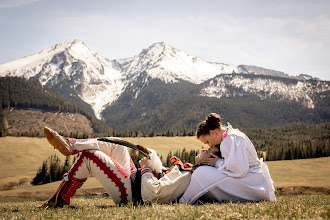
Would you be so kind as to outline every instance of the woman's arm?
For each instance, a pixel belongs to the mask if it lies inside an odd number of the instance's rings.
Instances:
[[[218,171],[222,172],[228,175],[229,176],[236,177],[240,177],[245,176],[249,169],[249,163],[246,148],[247,141],[243,138],[235,135],[228,135],[223,141],[221,145],[221,151],[224,158],[224,163],[219,167]]]
[[[183,172],[179,170],[178,166],[176,166],[168,173],[164,176],[162,178],[158,179],[152,174],[151,169],[147,168],[143,169],[141,173],[142,174],[141,185],[141,192],[144,202],[157,202],[162,203],[169,202],[173,201],[181,196],[185,191],[189,184],[191,175],[190,171],[183,171]]]
[[[141,181],[141,192],[144,202],[153,202],[151,201],[162,203],[166,202],[170,202],[176,199],[182,195],[188,186],[190,181],[191,173],[190,171],[182,171],[176,166],[168,173],[158,180],[153,174],[151,168],[150,170],[151,165],[151,161],[147,158],[142,158],[139,162],[141,169],[142,167],[141,176],[142,174]]]

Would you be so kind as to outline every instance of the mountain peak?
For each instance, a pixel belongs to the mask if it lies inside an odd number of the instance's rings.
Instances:
[[[70,47],[70,46],[82,44],[85,45],[84,42],[78,39],[74,39],[72,40],[63,42],[55,45],[54,47],[58,46],[59,45],[63,46],[64,47]]]
[[[136,76],[143,72],[152,78],[157,78],[167,83],[174,83],[183,80],[196,84],[201,83],[217,75],[236,72],[240,72],[236,67],[224,64],[215,63],[211,63],[190,55],[163,42],[156,42],[146,49],[143,49],[141,53],[131,59],[124,68],[126,73],[131,76]]]
[[[77,46],[82,46],[87,48],[87,47],[84,42],[78,39],[72,39],[74,40],[68,41],[63,43],[63,46],[69,48]]]
[[[153,44],[149,47],[154,47],[161,46],[162,47],[166,45],[166,43],[162,42],[157,42]]]
[[[69,50],[73,51],[80,50],[89,50],[86,45],[85,45],[83,41],[77,39],[73,39],[73,40],[60,43],[53,46],[48,49],[43,50],[39,52],[39,54],[44,53],[48,53],[53,52],[57,53],[61,51]]]
[[[170,46],[168,45],[163,42],[158,42],[156,43],[155,43],[150,46],[146,49],[143,49],[141,53],[138,55],[141,57],[147,54],[152,54],[152,56],[157,56],[162,54],[165,49],[166,46]]]
[[[142,53],[143,55],[147,53],[160,56],[163,54],[163,55],[168,54],[176,54],[177,52],[181,52],[181,51],[175,48],[170,45],[163,42],[158,42],[153,44],[147,49],[142,50]]]
[[[78,39],[74,39],[70,42],[73,44],[81,43],[84,44],[84,42]]]

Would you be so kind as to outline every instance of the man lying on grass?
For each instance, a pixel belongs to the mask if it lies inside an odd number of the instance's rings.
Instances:
[[[80,152],[81,153],[72,167],[64,176],[58,188],[48,201],[40,205],[39,208],[60,207],[70,204],[70,198],[75,195],[76,190],[80,188],[89,176],[94,176],[100,183],[116,204],[125,204],[129,202],[137,203],[142,202],[148,203],[153,202],[162,203],[166,203],[174,201],[181,197],[187,188],[190,182],[192,166],[185,165],[178,159],[174,157],[171,160],[173,166],[169,169],[165,169],[155,151],[137,146],[138,150],[144,152],[146,156],[139,161],[141,169],[137,170],[130,156],[126,146],[131,144],[122,140],[110,138],[98,139],[81,139],[65,138],[46,126],[44,130],[47,140],[57,149],[63,154],[67,156]],[[199,159],[212,157],[211,153],[216,154],[220,149],[216,147],[212,147],[207,151],[203,151],[198,157]]]

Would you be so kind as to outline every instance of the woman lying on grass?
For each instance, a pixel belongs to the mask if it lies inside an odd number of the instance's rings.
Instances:
[[[225,127],[221,126],[221,118],[218,114],[212,113],[204,121],[200,123],[197,129],[197,137],[202,143],[207,144],[211,147],[216,145],[220,145],[220,149],[223,159],[219,159],[215,154],[212,158],[208,158],[203,161],[213,166],[202,166],[196,169],[192,175],[190,184],[180,200],[181,203],[185,203],[192,204],[201,197],[208,200],[217,201],[258,201],[260,200],[275,201],[274,186],[267,166],[263,161],[258,158],[256,151],[252,143],[246,135],[237,129],[232,129],[231,126]]]
[[[81,153],[72,167],[64,176],[62,181],[59,187],[46,203],[40,205],[39,208],[60,207],[70,204],[70,198],[75,195],[76,190],[82,186],[89,176],[94,176],[100,183],[116,204],[125,204],[129,202],[133,202],[137,203],[142,202],[150,203],[148,202],[166,203],[174,201],[182,195],[188,186],[191,175],[191,166],[186,166],[178,159],[174,157],[171,160],[173,166],[165,172],[157,153],[148,148],[150,160],[146,156],[140,160],[140,169],[137,170],[125,146],[95,139],[79,139],[65,138],[49,128],[45,127],[44,131],[47,139],[52,145],[62,153],[67,156],[80,152]],[[211,153],[215,154],[219,152],[219,148],[211,147],[210,150],[202,152],[197,158],[207,159],[211,157]]]

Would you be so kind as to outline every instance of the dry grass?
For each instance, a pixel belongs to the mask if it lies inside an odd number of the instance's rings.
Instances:
[[[57,151],[55,152],[54,150],[45,138],[39,138],[17,137],[5,137],[0,139],[0,153],[0,174],[1,178],[0,181],[0,185],[11,182],[12,181],[16,182],[23,178],[32,179],[35,175],[38,169],[42,164],[43,160],[47,159],[51,155],[55,153],[64,161],[65,157]]]
[[[158,154],[164,156],[162,157],[166,157],[170,150],[173,154],[176,150],[181,149],[181,150],[184,148],[189,151],[192,150],[200,150],[204,148],[204,149],[209,147],[208,146],[204,144],[203,144],[195,137],[143,137],[139,138],[122,138],[127,141],[144,146],[145,147],[154,149]]]
[[[36,205],[40,204],[40,201],[18,201],[4,202],[0,203],[0,218],[3,219],[302,219],[329,219],[330,215],[330,195],[316,195],[312,196],[304,195],[287,195],[285,196],[279,196],[277,202],[264,202],[264,201],[253,203],[211,203],[190,205],[178,204],[165,204],[161,205],[157,204],[134,206],[130,204],[120,207],[115,205],[112,200],[106,197],[80,197],[73,200],[70,207],[42,210],[37,209]]]
[[[35,176],[36,172],[41,165],[43,161],[53,154],[56,153],[64,162],[65,157],[57,151],[55,151],[45,138],[15,137],[4,137],[0,139],[0,166],[1,168],[0,173],[1,177],[0,181],[0,185],[2,185],[12,181],[16,182],[23,178],[31,179]],[[153,138],[124,138],[125,140],[133,142],[133,143],[142,145],[149,148],[155,149],[160,155],[167,156],[167,154],[170,150],[175,151],[180,148],[192,149],[200,149],[203,147],[195,137],[175,137],[171,138],[165,137],[155,137]]]
[[[64,161],[65,157],[58,152],[54,150],[45,138],[10,137],[0,138],[0,168],[0,186],[12,182],[19,182],[22,178],[32,179],[36,173],[43,160],[47,159],[51,155],[55,153]],[[281,161],[266,162],[268,165],[276,188],[288,188],[294,186],[323,187],[330,190],[330,174],[328,170],[330,166],[330,157],[322,158],[301,160]],[[180,148],[181,149],[186,148],[187,150],[196,149],[194,150],[205,148],[195,137],[154,137],[152,138],[124,138],[125,140],[151,148],[155,149],[160,155],[166,156],[170,150],[173,152]],[[58,187],[58,182],[40,186],[26,187],[22,187],[12,190],[0,191],[0,196],[37,196],[43,198],[47,197]],[[102,195],[102,190],[100,185],[94,178],[90,178],[84,185],[80,193],[84,194],[88,193]],[[300,190],[307,190],[302,188]]]
[[[325,158],[304,159],[296,160],[292,160],[276,161],[266,162],[269,167],[272,177],[275,182],[276,187],[301,186],[326,187],[330,187],[330,174],[329,170],[330,164],[330,157],[323,157]]]

